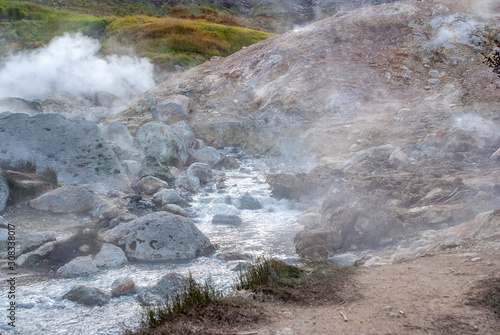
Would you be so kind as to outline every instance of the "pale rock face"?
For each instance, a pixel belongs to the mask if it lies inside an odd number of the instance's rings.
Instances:
[[[69,213],[92,212],[98,204],[98,198],[86,189],[78,186],[63,186],[53,191],[46,193],[39,197],[30,201],[30,206],[33,208],[54,213]]]
[[[116,156],[108,144],[102,137],[98,128],[95,123],[79,118],[67,119],[59,114],[39,114],[32,117],[25,114],[11,114],[1,118],[0,125],[0,143],[2,143],[2,150],[0,154],[0,164],[13,167],[22,162],[33,162],[41,172],[48,167],[56,171],[60,182],[65,183],[90,184],[96,188],[102,187],[109,189],[128,190],[130,182]]]
[[[200,256],[205,254],[207,249],[211,245],[209,240],[194,224],[190,219],[177,215],[166,212],[157,212],[137,219],[127,223],[123,223],[112,229],[101,234],[101,237],[108,242],[114,242],[125,246],[125,253],[129,259],[144,261],[161,261],[175,259],[192,258]]]

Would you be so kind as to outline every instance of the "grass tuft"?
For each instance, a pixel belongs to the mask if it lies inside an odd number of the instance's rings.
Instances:
[[[249,290],[256,293],[263,294],[264,298],[268,297],[288,302],[293,302],[307,304],[336,303],[344,300],[342,294],[351,277],[354,272],[353,268],[339,265],[335,263],[325,261],[321,262],[308,263],[303,269],[296,266],[288,265],[276,259],[258,258],[248,269],[246,272],[241,272],[236,287],[237,290]]]

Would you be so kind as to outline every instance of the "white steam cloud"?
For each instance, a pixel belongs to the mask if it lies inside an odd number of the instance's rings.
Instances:
[[[66,92],[79,95],[92,95],[99,91],[106,91],[125,99],[142,92],[154,86],[153,67],[149,59],[125,56],[104,56],[99,54],[100,44],[97,40],[76,33],[54,38],[46,47],[31,51],[12,54],[4,58],[0,63],[0,97],[38,98],[54,94]]]

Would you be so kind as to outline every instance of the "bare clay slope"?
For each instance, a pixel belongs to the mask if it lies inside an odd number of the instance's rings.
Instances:
[[[498,20],[471,12],[467,13],[456,12],[454,7],[468,9],[452,4],[448,5],[433,2],[378,5],[342,13],[301,29],[251,46],[225,59],[209,62],[193,69],[175,79],[165,82],[143,95],[127,113],[136,116],[136,111],[143,112],[145,118],[149,117],[148,107],[153,99],[172,94],[185,94],[196,100],[197,113],[192,122],[194,128],[207,142],[219,145],[243,145],[256,152],[281,151],[288,139],[299,147],[302,142],[319,157],[338,157],[344,160],[352,145],[358,143],[361,149],[383,144],[405,145],[420,140],[441,125],[450,126],[455,116],[464,113],[480,114],[488,118],[495,118],[496,105],[500,98],[497,88],[499,80],[483,62],[482,52],[487,54],[491,45],[487,39],[493,37],[499,25]]]

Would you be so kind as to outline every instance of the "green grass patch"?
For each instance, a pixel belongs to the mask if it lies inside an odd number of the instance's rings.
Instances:
[[[236,287],[239,290],[249,290],[256,293],[262,294],[264,298],[268,298],[277,299],[282,301],[308,304],[337,303],[345,300],[343,293],[354,272],[354,268],[339,265],[335,263],[325,261],[321,262],[308,263],[303,267],[292,266],[275,259],[259,258],[249,267],[247,271],[241,272]]]
[[[274,36],[273,34],[239,27],[226,26],[207,22],[168,17],[158,18],[143,16],[118,18],[108,25],[106,30],[109,35],[117,39],[119,43],[131,46],[136,50],[141,50],[140,55],[150,57],[154,62],[171,61],[177,64],[178,60],[185,66],[200,64],[214,56],[227,56],[241,49],[241,48]]]
[[[2,28],[3,34],[7,42],[11,44],[15,49],[27,49],[39,47],[45,45],[53,38],[67,32],[81,32],[86,35],[94,37],[102,37],[106,26],[111,22],[112,18],[99,18],[67,11],[53,10],[46,7],[28,2],[18,1],[0,0],[0,16],[2,23]]]

